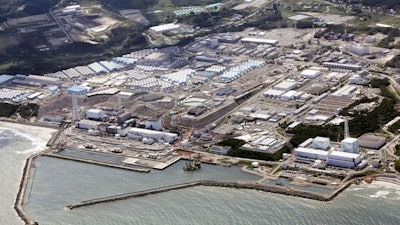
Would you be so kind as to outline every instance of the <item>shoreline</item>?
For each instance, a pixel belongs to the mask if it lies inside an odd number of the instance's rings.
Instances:
[[[258,183],[260,182],[233,182],[211,181],[199,181],[188,184],[177,184],[170,187],[163,187],[158,190],[154,190],[154,189],[142,191],[141,193],[129,193],[117,196],[111,196],[106,198],[105,202],[113,201],[135,197],[144,196],[150,194],[155,194],[167,191],[180,189],[189,187],[200,186],[225,187],[240,189],[257,190],[267,192],[274,193],[320,201],[331,201],[360,178],[355,178],[348,181],[343,185],[332,193],[330,194],[323,194],[309,191],[305,191],[289,187],[284,187]],[[47,148],[28,157],[25,161],[25,166],[24,166],[18,193],[15,201],[14,208],[21,219],[27,224],[39,224],[31,219],[23,209],[25,193],[30,176],[30,172],[35,159],[42,156],[47,156],[47,154],[52,148]],[[32,125],[0,121],[0,126],[9,129],[15,130],[25,135],[33,142],[33,137],[39,137],[40,140],[47,140],[47,146],[51,146],[54,140],[62,129],[58,129],[39,127]],[[374,175],[375,178],[384,177],[384,181],[379,180],[379,182],[389,182],[393,180],[392,184],[397,185],[400,179],[395,175],[389,174]],[[97,200],[88,200],[72,205],[70,209],[81,206],[73,206],[83,204],[82,206],[95,204],[103,202],[103,199],[100,202],[90,203]],[[262,175],[252,171],[248,171],[242,168],[241,171],[247,173],[258,176],[264,179]],[[27,129],[27,126],[33,127],[36,129]]]
[[[15,175],[21,177],[15,185],[18,186],[18,190],[12,193],[14,200],[12,204],[12,207],[22,222],[26,224],[38,224],[33,221],[28,216],[23,209],[24,199],[25,192],[30,173],[29,172],[32,166],[33,160],[39,155],[40,155],[48,150],[47,144],[51,139],[57,131],[57,129],[48,127],[38,126],[32,124],[26,123],[18,123],[10,121],[0,119],[0,129],[5,130],[10,130],[32,142],[31,148],[21,151],[15,151],[14,153],[24,156],[24,159],[21,159],[21,168],[17,169],[20,171]]]

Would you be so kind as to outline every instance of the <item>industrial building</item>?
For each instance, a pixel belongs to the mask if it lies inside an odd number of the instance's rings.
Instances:
[[[264,97],[269,98],[279,98],[285,93],[287,92],[284,90],[269,89],[263,93]]]
[[[363,68],[359,65],[349,64],[344,64],[328,62],[324,62],[323,65],[324,67],[336,69],[340,69],[353,70],[357,71],[362,69]]]
[[[350,85],[346,85],[344,86],[333,93],[331,94],[334,96],[345,98],[351,98],[353,97],[353,93],[357,90],[357,87],[355,86]]]
[[[367,148],[378,149],[385,145],[386,143],[386,138],[384,137],[378,136],[371,134],[364,134],[358,138],[359,142],[359,146]]]
[[[248,38],[242,38],[240,41],[243,43],[247,43],[262,44],[266,44],[270,45],[275,46],[280,42],[277,40],[273,40],[258,38],[250,38],[246,37]]]
[[[295,89],[297,87],[297,83],[294,81],[285,80],[278,84],[274,86],[274,89],[278,90],[289,91]]]
[[[355,153],[359,153],[359,144],[358,139],[354,138],[347,137],[349,138],[346,138],[341,141],[341,145],[343,152]]]
[[[165,24],[151,27],[149,28],[150,30],[151,31],[155,33],[160,34],[166,32],[172,31],[180,29],[180,25],[178,25],[174,23],[168,23],[170,24]]]
[[[348,81],[349,83],[350,84],[365,85],[369,83],[369,80],[360,76],[361,75],[356,74],[354,75],[352,75],[349,79]]]
[[[321,160],[326,160],[328,165],[333,166],[345,168],[354,168],[362,161],[362,157],[360,154],[338,151],[327,151],[309,148],[305,148],[299,147],[294,150],[295,154],[295,155],[298,159]]]
[[[310,148],[305,148],[299,147],[294,150],[295,151],[295,155],[296,157],[314,159],[327,160],[329,152],[327,151]]]
[[[145,128],[148,129],[155,130],[159,131],[162,130],[162,120],[160,119],[156,120],[149,120],[145,121]]]
[[[316,70],[306,69],[308,70],[303,70],[300,74],[300,76],[310,79],[314,79],[321,75],[321,72]]]
[[[90,120],[81,120],[77,122],[76,123],[76,128],[88,130],[92,129],[95,130],[99,130],[99,128],[102,123],[102,122]]]
[[[231,148],[230,146],[220,146],[214,145],[209,149],[209,153],[221,155],[226,155],[230,152]]]
[[[220,96],[226,95],[234,91],[233,87],[231,85],[227,85],[229,86],[223,87],[215,91],[215,95]]]
[[[359,56],[361,56],[369,54],[369,47],[365,45],[361,45],[359,44],[357,45],[349,45],[345,46],[345,50],[346,50]]]
[[[104,114],[104,112],[102,110],[98,109],[88,109],[90,110],[86,111],[86,118],[91,120],[106,121],[108,118],[108,116]]]
[[[320,137],[319,136],[315,137],[312,141],[312,145],[314,149],[327,150],[330,148],[330,141],[329,137]]]
[[[362,158],[360,154],[351,153],[347,152],[335,151],[331,151],[328,156],[327,164],[331,166],[333,166],[345,168],[350,168],[352,169],[356,167],[362,160]]]
[[[161,140],[165,141],[171,144],[178,140],[178,134],[152,130],[145,129],[139,128],[130,128],[128,132],[128,138],[132,138],[131,139],[135,138],[135,136],[140,136],[144,138],[152,138],[160,141]]]

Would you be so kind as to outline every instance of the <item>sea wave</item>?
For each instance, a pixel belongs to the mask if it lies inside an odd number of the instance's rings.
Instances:
[[[32,143],[29,145],[27,145],[27,149],[22,151],[14,151],[18,154],[30,154],[38,152],[47,149],[46,145],[47,141],[40,138],[36,136],[30,135],[14,129],[10,128],[0,128],[2,130],[6,130],[10,132],[10,133],[15,136],[10,136],[10,134],[5,134],[8,136],[4,136],[4,132],[1,133],[0,139],[7,140],[13,139],[16,136],[22,137],[26,139]]]
[[[388,195],[391,193],[388,191],[378,191],[374,194],[369,196],[372,198],[387,198],[387,194]]]

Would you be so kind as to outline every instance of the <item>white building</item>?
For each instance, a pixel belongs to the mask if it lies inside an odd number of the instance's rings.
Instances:
[[[357,90],[357,87],[352,85],[346,85],[344,86],[338,90],[331,94],[334,96],[345,98],[351,98],[353,97],[353,93]]]
[[[316,70],[307,69],[305,70],[304,70],[299,74],[303,77],[310,79],[314,79],[321,75],[321,72]]]
[[[282,82],[274,86],[274,89],[278,90],[289,91],[295,89],[297,87],[297,83],[295,81],[291,81],[287,80],[286,81],[282,81]]]
[[[281,99],[287,101],[295,99],[295,94],[296,96],[297,92],[298,91],[292,90],[290,91],[289,91],[285,93],[281,96]]]
[[[346,138],[341,141],[341,145],[343,152],[355,153],[359,153],[359,143],[358,139],[354,138]]]
[[[351,52],[355,54],[360,56],[369,54],[369,47],[364,45],[350,45],[345,47],[346,50]]]
[[[99,109],[89,109],[86,113],[86,118],[89,119],[100,120],[103,115],[103,111]]]
[[[369,80],[364,78],[357,74],[352,76],[351,76],[348,81],[350,85],[351,84],[364,85],[368,83],[369,81]]]
[[[128,138],[134,139],[135,138],[138,136],[145,138],[151,138],[161,141],[159,140],[163,140],[171,144],[178,140],[178,134],[174,133],[170,133],[152,130],[145,129],[139,128],[131,128],[128,132]]]
[[[326,160],[328,159],[328,156],[329,152],[327,151],[310,148],[305,148],[299,147],[294,150],[295,152],[295,156],[305,158],[315,159]]]
[[[162,120],[160,119],[158,120],[149,120],[145,121],[145,128],[147,129],[156,130],[158,131],[162,129]]]
[[[328,162],[327,160],[328,165],[333,166],[341,167],[346,168],[355,168],[362,160],[362,158],[360,154],[351,153],[347,152],[335,151],[331,151],[328,156]]]
[[[170,24],[166,24],[150,27],[150,31],[154,32],[155,33],[162,34],[160,33],[172,31],[180,29],[180,25],[179,25],[172,23],[168,23]]]
[[[279,42],[278,40],[274,40],[258,38],[242,38],[241,41],[243,43],[247,43],[262,44],[266,44],[274,46],[276,46]]]
[[[328,150],[330,147],[330,141],[329,137],[320,137],[318,136],[313,139],[312,144],[313,148],[318,149],[324,150]]]
[[[76,126],[77,128],[89,130],[89,129],[98,130],[99,130],[99,126],[103,123],[97,121],[89,120],[82,120],[78,122],[77,121]]]

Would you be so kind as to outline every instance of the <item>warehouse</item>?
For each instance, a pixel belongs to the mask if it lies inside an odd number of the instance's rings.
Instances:
[[[154,32],[155,33],[160,34],[164,32],[167,32],[176,30],[180,29],[180,25],[179,25],[172,23],[168,23],[170,24],[166,24],[150,27],[150,31]]]
[[[300,76],[310,79],[314,79],[321,75],[321,72],[320,71],[307,69],[308,70],[303,70],[300,75]]]
[[[296,99],[295,98],[295,94],[296,96],[297,92],[298,91],[293,90],[289,91],[285,93],[281,96],[281,99],[287,101]]]
[[[249,43],[262,44],[266,44],[270,45],[275,46],[280,42],[276,40],[263,39],[259,38],[242,38],[241,41],[243,43]]]
[[[346,85],[344,86],[338,90],[331,94],[334,96],[345,98],[352,98],[353,94],[357,89],[357,87],[355,86],[350,85]]]
[[[363,68],[359,65],[347,64],[334,63],[328,62],[324,62],[323,65],[324,67],[338,69],[355,70],[360,70]]]
[[[295,89],[297,87],[297,83],[295,81],[291,81],[285,80],[287,81],[283,81],[275,86],[274,85],[274,89],[278,90],[289,91]]]
[[[178,140],[178,135],[174,133],[170,133],[152,130],[150,130],[139,128],[130,128],[128,132],[128,138],[132,138],[131,139],[137,136],[140,136],[144,138],[153,138],[159,140],[163,140],[171,144]]]

